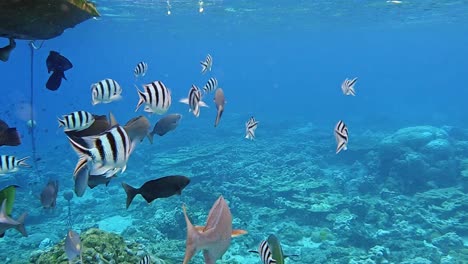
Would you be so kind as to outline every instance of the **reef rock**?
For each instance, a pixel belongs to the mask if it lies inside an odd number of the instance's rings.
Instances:
[[[417,126],[411,127],[403,128],[388,136],[381,141],[377,149],[378,154],[376,158],[379,159],[378,176],[385,178],[391,178],[404,193],[413,193],[436,187],[447,187],[453,185],[459,174],[457,170],[457,162],[455,156],[455,149],[447,132],[443,129],[430,126]]]
[[[80,235],[83,249],[83,264],[104,263],[133,264],[140,262],[140,257],[136,256],[140,246],[136,243],[126,243],[122,237],[116,234],[108,233],[98,229],[93,228],[88,230]],[[33,254],[30,259],[30,263],[41,264],[48,264],[52,263],[57,264],[67,264],[69,263],[66,255],[64,251],[64,239],[58,244],[51,248],[51,249],[40,254]]]

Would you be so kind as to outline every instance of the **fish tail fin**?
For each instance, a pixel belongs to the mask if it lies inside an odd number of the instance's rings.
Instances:
[[[58,117],[57,117],[59,124],[59,129],[61,127],[65,127],[66,126],[65,119],[63,119],[63,120]]]
[[[126,204],[126,208],[128,209],[135,196],[139,193],[137,189],[125,183],[122,183],[122,187],[123,187],[127,195]]]
[[[25,157],[23,158],[18,160],[17,162],[18,166],[25,167],[25,168],[29,168],[31,167],[30,165],[26,163],[26,160],[30,157]]]
[[[154,134],[155,133],[151,132],[147,134],[148,140],[149,140],[151,144],[153,144]]]
[[[215,121],[214,127],[218,127],[216,126],[218,125],[224,110],[223,107],[224,106],[219,106],[217,113],[217,115]]]
[[[0,137],[0,145],[17,146],[21,144],[21,140],[19,134],[16,129],[17,128],[8,128],[5,133],[1,136]]]
[[[199,106],[204,107],[209,107],[205,102],[200,100],[199,102]]]
[[[188,218],[185,205],[183,205],[183,211],[187,227],[187,232],[186,249],[183,264],[187,264],[196,253],[198,249],[197,248],[197,243],[199,239],[200,235],[195,226],[191,223],[189,218]]]
[[[137,112],[140,106],[144,103],[145,103],[144,94],[144,93],[140,91],[136,85],[135,86],[136,88],[139,96],[139,100],[136,107],[135,112]]]
[[[183,98],[178,101],[185,104],[189,104],[189,98]]]
[[[91,150],[84,147],[79,144],[69,137],[69,140],[74,151],[78,154],[79,158],[74,171],[74,175],[77,175],[80,170],[85,166],[86,166],[89,160],[91,159],[92,155]]]
[[[208,66],[206,62],[202,61],[200,61],[201,66],[202,68],[201,72],[204,73],[207,71],[207,66]]]
[[[26,212],[22,214],[17,220],[20,224],[15,227],[24,237],[27,237],[28,235],[25,228],[24,224],[25,218],[26,218],[28,214]]]

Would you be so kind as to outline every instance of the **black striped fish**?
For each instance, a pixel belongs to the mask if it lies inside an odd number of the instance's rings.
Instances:
[[[91,86],[92,94],[92,105],[95,105],[101,103],[109,103],[113,101],[117,100],[121,98],[122,89],[118,83],[114,80],[110,79],[105,79],[96,83]]]
[[[282,247],[279,240],[275,235],[271,234],[268,238],[260,243],[258,251],[251,251],[249,252],[258,253],[260,256],[261,260],[263,264],[284,264],[287,257],[297,256],[299,255],[285,255],[283,252]]]
[[[136,78],[145,76],[146,73],[148,69],[148,64],[145,62],[139,62],[135,68],[134,70],[134,74]]]
[[[139,100],[135,112],[137,111],[142,104],[146,104],[144,111],[161,115],[167,111],[171,105],[171,100],[172,102],[170,90],[160,81],[156,81],[151,83],[143,85],[144,91],[145,92],[141,92],[137,87],[138,96],[139,94]]]
[[[192,111],[196,118],[197,117],[198,117],[200,113],[200,106],[207,107],[206,103],[201,100],[202,98],[200,89],[195,85],[192,85],[191,89],[189,91],[188,97],[180,100],[181,103],[184,103],[189,105],[189,111]]]
[[[246,134],[245,138],[248,139],[253,140],[255,137],[255,131],[258,125],[258,120],[257,122],[253,116],[245,123],[246,130]]]
[[[218,82],[216,78],[212,77],[213,78],[210,78],[203,88],[204,93],[206,94],[211,92],[217,89],[218,87]]]
[[[91,113],[84,111],[76,111],[67,115],[63,115],[62,117],[63,119],[58,118],[59,126],[60,127],[64,127],[64,131],[81,131],[88,128],[93,124],[95,120],[93,115]]]
[[[343,94],[348,95],[356,96],[355,95],[355,93],[354,86],[358,78],[357,77],[353,79],[350,79],[346,78],[343,82],[341,86],[341,87]]]
[[[213,60],[210,54],[208,54],[205,60],[206,61],[201,61],[200,63],[202,67],[202,74],[206,73],[207,71],[211,71]]]
[[[23,159],[18,159],[14,156],[5,155],[1,155],[0,158],[0,174],[3,174],[12,172],[16,172],[21,167],[30,168],[28,167],[32,167],[25,162],[29,157],[21,158]]]
[[[83,144],[78,143],[70,137],[68,137],[72,147],[79,156],[79,160],[74,171],[75,177],[81,169],[87,165],[91,168],[90,175],[106,175],[106,177],[111,177],[120,170],[125,171],[128,159],[135,146],[131,141],[127,133],[123,127],[117,125],[99,135],[80,138]]]
[[[140,261],[139,264],[150,264],[152,263],[151,258],[149,255],[144,256]]]
[[[336,125],[334,131],[334,133],[337,145],[336,152],[337,155],[341,150],[345,150],[347,149],[348,139],[348,129],[344,122],[341,119]]]

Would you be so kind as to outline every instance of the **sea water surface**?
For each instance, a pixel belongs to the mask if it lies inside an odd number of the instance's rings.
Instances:
[[[17,191],[13,214],[14,219],[27,210],[26,228],[30,237],[23,237],[11,229],[0,241],[0,263],[34,263],[33,256],[45,253],[64,239],[67,231],[68,207],[62,193],[73,188],[73,172],[77,158],[56,118],[81,109],[101,116],[112,112],[121,124],[138,115],[145,115],[153,126],[161,116],[134,111],[139,98],[135,86],[161,79],[171,91],[173,103],[168,113],[182,113],[180,127],[163,137],[157,137],[152,145],[145,139],[131,156],[126,171],[106,186],[87,189],[84,197],[74,197],[71,202],[71,221],[78,234],[95,226],[141,244],[140,254],[147,253],[171,263],[181,263],[185,252],[186,227],[181,208],[185,203],[194,224],[204,225],[210,206],[222,194],[231,206],[234,228],[246,229],[249,234],[233,239],[230,248],[219,263],[261,263],[259,256],[250,252],[271,233],[281,240],[286,254],[299,256],[286,259],[286,263],[468,263],[468,207],[468,115],[466,110],[468,65],[468,3],[464,1],[369,1],[95,1],[101,17],[89,20],[44,43],[39,50],[31,51],[28,41],[19,41],[8,62],[0,64],[0,119],[19,129],[23,142],[19,147],[1,147],[0,154],[36,157],[33,168],[21,170],[14,175],[23,185]],[[155,201],[149,206],[139,195],[127,211],[122,181],[137,187],[151,179],[174,174],[187,175],[192,181],[180,196]],[[202,87],[210,77],[216,77],[226,96],[226,108],[219,126],[213,127],[216,111],[212,93],[202,98],[209,105],[197,119],[179,99],[186,97],[191,84]],[[44,88],[48,77],[45,61],[51,50],[58,51],[73,63],[58,91],[51,91]],[[123,88],[122,99],[108,104],[91,105],[90,85],[106,78],[116,79]],[[43,210],[38,196],[49,179],[59,179],[60,189],[55,210]],[[337,154],[333,128],[340,119],[347,124],[349,132],[348,149]],[[355,96],[344,96],[340,87],[345,78],[358,77]],[[255,140],[245,140],[245,123],[253,115],[259,122]],[[132,71],[140,60],[150,65],[146,77],[135,79]],[[213,71],[201,75],[200,63],[209,53],[213,58]],[[32,111],[36,126],[34,143],[27,123]],[[203,256],[199,253],[191,262],[203,264]]]

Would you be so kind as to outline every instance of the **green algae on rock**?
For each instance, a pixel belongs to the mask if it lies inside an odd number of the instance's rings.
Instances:
[[[122,237],[116,234],[110,233],[94,228],[88,230],[80,235],[82,241],[83,251],[83,264],[100,263],[108,263],[131,264],[137,263],[141,260],[137,255],[137,251],[141,250],[138,243],[126,243]],[[45,252],[31,256],[30,263],[41,264],[48,264],[52,263],[57,264],[67,264],[69,263],[66,255],[64,251],[64,239],[61,242],[49,250]]]

